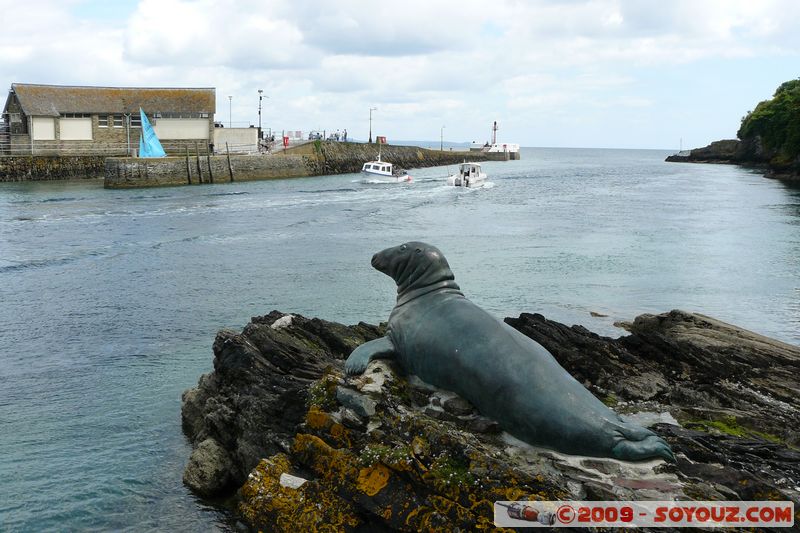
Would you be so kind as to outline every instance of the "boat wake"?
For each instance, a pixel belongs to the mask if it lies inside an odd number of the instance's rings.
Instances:
[[[406,181],[393,182],[375,179],[360,179],[358,180],[353,180],[352,183],[359,183],[367,185],[389,185],[408,184],[412,182]]]

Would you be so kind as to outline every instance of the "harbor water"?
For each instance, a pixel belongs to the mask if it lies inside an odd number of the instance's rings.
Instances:
[[[98,180],[0,184],[0,498],[0,531],[82,530],[203,531],[228,528],[227,517],[192,496],[180,482],[190,449],[180,429],[180,394],[212,367],[211,344],[219,328],[240,329],[252,317],[275,309],[347,323],[383,321],[392,308],[395,291],[392,280],[369,267],[372,253],[408,240],[423,240],[443,250],[466,296],[499,317],[529,312],[612,336],[625,334],[613,322],[676,308],[703,313],[790,343],[800,344],[800,189],[735,166],[664,163],[665,150],[523,149],[520,161],[483,163],[490,182],[484,189],[464,190],[444,186],[447,167],[414,170],[412,184],[370,184],[356,174],[297,179],[139,190],[104,190]]]

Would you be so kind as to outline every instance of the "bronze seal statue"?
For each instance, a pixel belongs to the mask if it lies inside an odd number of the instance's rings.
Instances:
[[[345,363],[346,373],[362,374],[371,360],[381,358],[393,359],[406,371],[437,387],[455,392],[470,402],[484,415],[495,419],[506,432],[528,443],[571,454],[613,458],[632,461],[653,458],[675,460],[669,445],[650,430],[626,420],[603,404],[567,372],[544,347],[491,315],[464,297],[445,258],[436,247],[420,242],[410,242],[378,252],[372,259],[372,266],[393,278],[397,284],[397,302],[390,315],[386,336],[363,344],[354,350]]]

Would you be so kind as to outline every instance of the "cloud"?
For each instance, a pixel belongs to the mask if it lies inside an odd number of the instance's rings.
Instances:
[[[290,2],[282,12],[291,14],[293,20],[302,21],[301,29],[305,42],[328,54],[391,57],[428,54],[448,50],[469,49],[479,45],[480,26],[477,22],[487,10],[487,4],[473,0],[465,0],[455,4],[441,1],[407,0],[400,2],[382,2],[358,0],[340,0],[323,4],[313,2]]]
[[[211,0],[142,0],[127,26],[125,33],[125,59],[138,64],[150,65],[154,64],[180,66],[185,65],[206,65],[239,69],[300,68],[310,62],[300,31],[292,21],[281,19],[268,2],[241,2],[231,5]]]
[[[745,69],[729,79],[740,90],[761,91],[752,97],[753,103],[770,95],[785,70],[796,78],[796,68],[789,67],[800,51],[800,34],[793,25],[800,16],[800,4],[792,1],[678,0],[666,3],[654,0],[486,1],[469,0],[460,2],[410,0],[400,3],[348,0],[326,3],[295,0],[142,0],[116,8],[119,15],[94,0],[37,0],[24,3],[0,0],[0,10],[14,14],[14,25],[6,25],[0,51],[0,73],[6,81],[101,85],[216,86],[219,106],[226,118],[231,94],[234,123],[257,119],[257,88],[266,91],[265,114],[272,126],[300,128],[353,125],[352,136],[367,136],[366,109],[377,105],[389,135],[414,138],[414,131],[437,132],[444,122],[452,138],[485,137],[486,124],[501,119],[508,135],[529,136],[533,124],[548,123],[544,131],[553,132],[591,115],[601,122],[616,113],[620,121],[632,122],[631,116],[696,98],[694,93],[677,99],[674,94],[693,90],[688,74],[696,64],[721,65],[751,58],[770,58],[784,69],[774,68],[765,91]],[[680,79],[683,84],[668,91],[669,76]],[[663,129],[653,123],[650,135],[655,139]],[[648,133],[637,132],[629,137],[639,143]],[[746,108],[724,111],[738,118]],[[711,96],[705,106],[722,104]]]

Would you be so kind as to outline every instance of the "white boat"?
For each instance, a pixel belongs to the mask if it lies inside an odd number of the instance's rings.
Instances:
[[[362,174],[370,178],[386,182],[410,182],[412,179],[405,170],[399,168],[395,169],[392,163],[382,161],[380,151],[376,160],[364,163],[362,167]]]
[[[447,184],[451,186],[475,188],[483,186],[488,176],[483,172],[480,164],[464,162],[460,165],[457,173],[452,175],[447,178]]]

